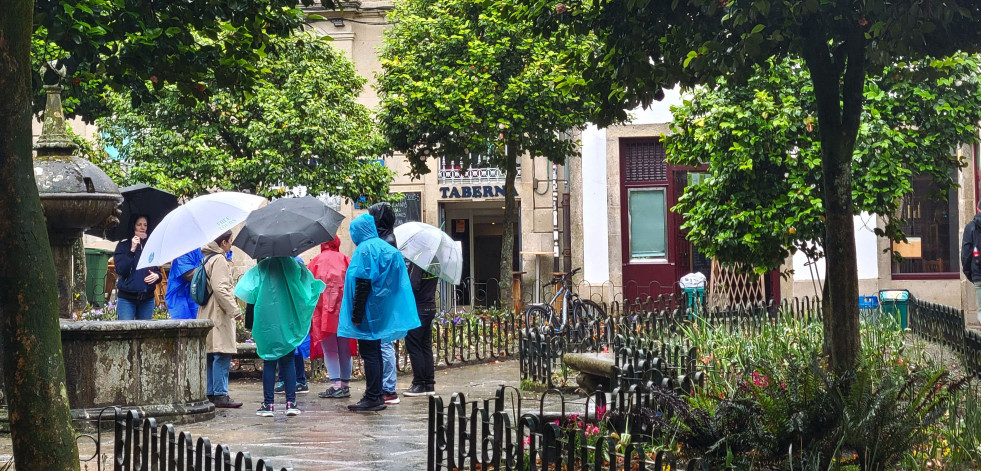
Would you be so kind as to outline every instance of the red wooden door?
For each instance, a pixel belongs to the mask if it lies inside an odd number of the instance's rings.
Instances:
[[[622,257],[623,292],[626,299],[676,293],[680,258],[687,251],[679,239],[680,216],[670,211],[684,186],[677,185],[677,179],[667,164],[664,148],[659,138],[641,138],[637,139],[621,139],[620,144],[620,169]]]

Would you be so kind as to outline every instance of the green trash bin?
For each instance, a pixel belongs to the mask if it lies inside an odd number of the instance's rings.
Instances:
[[[85,248],[86,276],[86,295],[90,303],[103,308],[105,302],[104,293],[108,264],[109,259],[113,256],[113,251],[94,248]]]
[[[694,315],[702,316],[702,311],[705,299],[705,287],[693,287],[689,288],[685,287],[683,291],[686,298],[687,312],[688,317],[690,318]]]
[[[901,329],[906,329],[908,325],[908,307],[910,294],[908,290],[903,289],[901,290],[879,290],[879,300],[880,310],[883,315],[890,316],[899,321],[899,325]]]

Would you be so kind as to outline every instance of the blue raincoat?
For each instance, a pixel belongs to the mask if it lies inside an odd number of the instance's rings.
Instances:
[[[199,305],[190,298],[190,282],[183,279],[182,275],[200,266],[203,258],[201,249],[197,248],[179,257],[172,262],[170,270],[165,299],[171,318],[178,319],[193,319],[197,316]]]
[[[261,261],[241,278],[236,286],[234,294],[248,304],[255,304],[253,329],[252,334],[257,347],[257,355],[264,360],[275,360],[291,354],[303,342],[310,330],[312,315],[325,284],[314,277],[308,269],[289,257],[271,257]]]
[[[393,246],[379,238],[373,217],[367,213],[351,221],[350,228],[351,239],[356,245],[345,276],[344,291],[338,325],[337,337],[390,342],[405,337],[407,332],[421,325],[418,316],[407,270],[402,254]],[[371,283],[371,291],[367,301],[364,318],[358,326],[352,324],[353,304],[356,278],[369,279]]]

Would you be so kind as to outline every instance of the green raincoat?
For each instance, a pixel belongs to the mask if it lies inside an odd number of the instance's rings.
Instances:
[[[314,278],[310,271],[291,257],[272,257],[261,261],[241,278],[235,287],[234,294],[247,303],[254,304],[254,321],[252,335],[257,347],[258,356],[264,360],[275,360],[292,353],[297,346],[303,341],[310,329],[313,311],[325,286],[324,282]]]

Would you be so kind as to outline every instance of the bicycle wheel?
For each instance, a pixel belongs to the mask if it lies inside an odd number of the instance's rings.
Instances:
[[[549,335],[555,333],[560,324],[557,320],[554,310],[544,306],[529,306],[525,312],[525,327],[528,332],[535,330],[543,334]]]
[[[575,319],[580,322],[590,323],[591,322],[601,321],[606,318],[606,312],[600,305],[590,300],[584,299],[580,299],[575,305]]]

